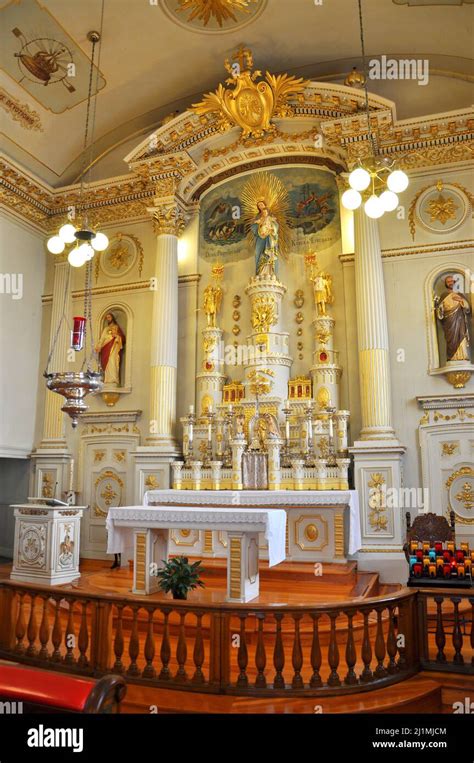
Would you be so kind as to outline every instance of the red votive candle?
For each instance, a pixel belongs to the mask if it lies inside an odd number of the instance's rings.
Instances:
[[[449,562],[451,557],[450,551],[446,550],[444,550],[443,553],[443,557],[446,562]]]
[[[462,563],[464,560],[464,551],[460,550],[457,550],[456,553],[456,561]]]
[[[413,566],[414,575],[417,577],[421,577],[422,573],[422,564],[420,563],[415,563]]]
[[[442,551],[442,542],[435,542],[435,550],[437,554],[440,554]]]
[[[73,318],[73,327],[71,343],[71,348],[76,351],[80,351],[83,347],[86,321],[84,317],[77,316]]]
[[[420,562],[423,558],[423,552],[421,549],[417,549],[415,553],[417,560],[420,560]]]
[[[451,575],[451,565],[449,564],[445,564],[443,570],[444,568],[444,576],[445,578],[449,578]]]

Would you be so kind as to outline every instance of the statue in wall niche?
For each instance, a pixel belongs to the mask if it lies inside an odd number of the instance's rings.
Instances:
[[[466,297],[458,287],[460,276],[451,274],[445,277],[444,281],[445,291],[434,297],[434,303],[436,315],[441,324],[446,343],[446,361],[470,361],[469,316],[471,312],[471,308]]]
[[[220,309],[222,298],[222,289],[219,285],[209,284],[204,291],[203,302],[203,307],[207,320],[207,326],[215,328],[217,315]]]
[[[120,386],[120,369],[121,359],[126,338],[113,313],[107,313],[105,317],[105,323],[99,340],[94,349],[99,353],[101,367],[104,373],[104,383],[107,385]]]

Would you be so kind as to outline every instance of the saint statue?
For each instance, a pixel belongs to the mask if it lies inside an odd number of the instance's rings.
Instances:
[[[99,340],[95,347],[96,352],[100,353],[100,361],[101,367],[104,373],[104,383],[107,385],[120,386],[120,366],[122,353],[125,342],[125,335],[112,313],[107,313],[105,317],[106,322]]]
[[[255,173],[245,185],[241,193],[243,213],[242,219],[248,236],[248,240],[255,252],[256,275],[276,275],[278,267],[278,260],[280,256],[284,256],[289,249],[290,239],[288,218],[289,214],[289,198],[286,188],[278,176],[263,172]]]
[[[310,278],[313,283],[314,297],[317,310],[319,316],[327,316],[326,305],[328,304],[332,304],[334,300],[331,287],[332,285],[332,279],[330,275],[322,271],[318,271]]]
[[[448,275],[445,279],[444,283],[447,291],[443,292],[440,297],[435,296],[435,305],[436,315],[441,323],[446,343],[446,353],[447,361],[470,361],[468,316],[471,312],[470,306],[464,294],[454,289],[456,281],[453,275]]]
[[[265,200],[261,199],[257,203],[258,214],[251,225],[251,229],[255,237],[256,259],[256,275],[273,275],[277,273],[278,267],[278,243],[279,225],[277,220],[269,211]]]
[[[215,328],[216,326],[216,321],[217,313],[219,312],[222,300],[222,289],[219,285],[209,284],[204,291],[204,295],[203,308],[207,318],[207,326]]]

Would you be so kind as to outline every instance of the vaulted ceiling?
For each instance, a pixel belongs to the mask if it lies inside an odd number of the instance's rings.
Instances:
[[[97,73],[98,88],[93,180],[126,173],[128,169],[122,158],[171,112],[182,111],[228,76],[222,62],[242,43],[253,50],[255,67],[275,73],[288,72],[316,80],[341,82],[354,65],[361,66],[357,0],[336,0],[317,3],[313,0],[212,0],[211,7],[231,10],[235,19],[223,18],[221,29],[214,14],[207,23],[198,13],[205,10],[205,0],[105,0],[101,55]],[[86,33],[101,26],[101,0],[14,0],[0,8],[1,47],[0,98],[4,150],[6,154],[56,188],[75,181],[80,175],[90,46]],[[370,90],[395,102],[399,119],[469,107],[473,102],[473,0],[363,0],[366,49],[369,57],[385,56],[428,60],[430,75],[426,86],[410,80],[370,80]],[[35,52],[56,53],[61,67],[45,84],[36,65]],[[58,73],[73,63],[72,75],[61,80]],[[247,5],[248,15],[240,8]]]

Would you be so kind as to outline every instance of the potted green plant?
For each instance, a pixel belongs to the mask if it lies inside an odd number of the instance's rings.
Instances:
[[[174,599],[187,599],[188,591],[193,590],[199,586],[204,588],[204,584],[199,575],[204,571],[199,560],[190,564],[187,557],[183,556],[177,556],[163,562],[164,566],[157,571],[157,576],[159,580],[159,588],[165,592],[171,591]]]

